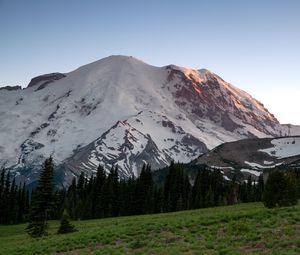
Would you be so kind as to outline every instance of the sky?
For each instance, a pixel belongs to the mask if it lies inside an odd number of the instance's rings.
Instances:
[[[264,104],[278,119],[282,123],[300,124],[300,0],[253,0],[249,1],[231,0],[153,0],[149,1],[135,0],[100,0],[96,1],[88,0],[0,0],[0,86],[19,85],[26,87],[32,77],[51,72],[69,72],[83,65],[110,55],[130,55],[138,58],[151,65],[162,66],[173,64],[197,69],[206,68],[217,74],[227,81],[246,91]]]

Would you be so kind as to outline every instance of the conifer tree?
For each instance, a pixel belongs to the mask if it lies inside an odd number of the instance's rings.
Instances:
[[[227,202],[230,205],[236,204],[238,201],[239,186],[236,179],[236,175],[235,174],[230,182],[228,189]]]
[[[269,208],[272,208],[278,206],[289,206],[297,204],[297,187],[295,177],[292,173],[285,173],[279,170],[275,170],[269,174],[265,187],[263,198],[264,205]]]
[[[70,223],[69,218],[69,213],[68,215],[66,208],[63,213],[62,218],[60,224],[60,226],[57,232],[59,234],[64,234],[74,232],[78,230]]]
[[[153,204],[153,183],[151,169],[150,165],[143,164],[142,170],[140,174],[140,175],[137,179],[136,185],[135,202],[135,213],[138,214],[150,213],[152,212]]]
[[[77,208],[78,210],[77,203],[78,198],[77,193],[77,187],[76,180],[77,179],[73,178],[72,182],[68,189],[67,194],[67,198],[66,203],[67,207],[69,210],[71,218],[77,220],[78,218],[78,213]]]
[[[2,201],[2,206],[1,223],[7,224],[9,223],[10,215],[9,206],[7,205],[10,205],[10,191],[11,183],[10,176],[10,172],[7,172],[5,180],[4,185],[3,193],[1,201]]]
[[[256,201],[262,201],[262,198],[264,190],[264,183],[263,174],[261,174],[258,179],[258,182],[256,196]]]
[[[103,210],[101,202],[102,192],[102,188],[106,180],[106,174],[104,168],[99,164],[98,169],[97,167],[97,172],[94,184],[92,190],[92,200],[93,204],[92,209],[94,213],[93,214],[93,218],[98,218],[102,217],[103,213]]]
[[[15,183],[15,178],[13,178],[13,179],[10,190],[9,196],[8,205],[7,205],[9,213],[8,214],[8,222],[9,224],[13,224],[17,222],[17,187]]]
[[[44,163],[43,168],[41,172],[39,182],[37,187],[32,198],[31,206],[30,210],[29,219],[29,224],[26,230],[29,235],[33,237],[39,237],[47,235],[47,230],[48,224],[47,226],[48,214],[50,209],[52,205],[53,193],[53,180],[54,170],[53,161],[51,157],[46,159]]]
[[[4,218],[5,202],[5,195],[4,191],[5,187],[5,168],[3,168],[1,172],[0,181],[0,224],[3,223],[4,223]]]

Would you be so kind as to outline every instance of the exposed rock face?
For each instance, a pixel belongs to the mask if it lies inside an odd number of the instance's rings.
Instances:
[[[8,86],[0,87],[0,90],[5,90],[10,91],[21,90],[22,88],[22,87],[18,85],[16,86]]]
[[[251,137],[268,137],[300,134],[300,127],[280,125],[273,115],[247,93],[222,80],[219,76],[207,70],[194,70],[176,66],[154,67],[132,57],[120,56],[112,56],[78,68],[78,69],[67,74],[55,73],[34,77],[26,89],[9,92],[5,90],[0,90],[0,167],[4,165],[29,182],[34,181],[43,160],[52,155],[56,164],[61,166],[63,173],[62,178],[68,181],[82,171],[91,174],[96,170],[98,164],[102,164],[107,172],[114,165],[119,164],[120,173],[123,177],[138,176],[142,163],[149,162],[154,170],[165,166],[173,160],[187,163],[217,146],[223,143]]]
[[[266,134],[273,135],[277,135],[274,129],[279,123],[278,121],[261,103],[254,99],[247,93],[236,88],[222,79],[218,76],[206,70],[195,71],[186,69],[179,69],[175,66],[166,66],[169,73],[168,78],[169,83],[173,85],[176,89],[173,94],[176,99],[176,103],[182,108],[186,109],[190,113],[192,118],[206,118],[218,124],[226,130],[232,132],[244,126],[239,123],[243,123],[255,127],[255,129]]]
[[[66,77],[66,75],[61,73],[49,73],[51,74],[47,74],[39,76],[38,76],[32,79],[31,80],[27,87],[29,88],[35,86],[37,87],[36,90],[40,90],[46,87],[48,84],[61,79],[65,77]]]

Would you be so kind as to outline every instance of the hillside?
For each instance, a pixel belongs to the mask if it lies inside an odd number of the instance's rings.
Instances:
[[[179,212],[166,214],[128,217],[73,222],[80,232],[64,235],[54,235],[59,222],[50,222],[51,233],[48,237],[37,240],[30,239],[24,232],[25,225],[0,226],[0,254],[20,255],[33,254],[292,254],[300,254],[299,236],[300,232],[300,206],[270,210],[265,208],[259,203],[251,203],[230,206]]]
[[[225,143],[202,155],[196,160],[189,165],[200,165],[204,164],[214,169],[219,169],[223,171],[225,175],[231,175],[232,172],[238,170],[246,176],[250,174],[255,178],[259,176],[264,170],[279,168],[291,169],[292,168],[300,168],[300,136],[295,136],[291,137],[265,138],[257,139],[259,138],[245,139],[233,142]]]

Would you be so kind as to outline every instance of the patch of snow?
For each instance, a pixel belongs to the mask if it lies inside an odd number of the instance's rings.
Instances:
[[[233,167],[229,167],[215,166],[209,166],[212,168],[217,169],[221,169],[219,170],[223,169],[234,170],[234,168]]]
[[[264,164],[266,165],[270,165],[274,164],[274,161],[266,161],[265,159]]]
[[[243,169],[239,170],[242,172],[246,172],[252,174],[256,176],[260,176],[262,172],[261,171],[257,171],[248,169]]]
[[[255,169],[262,169],[275,168],[275,167],[283,164],[285,162],[281,162],[273,165],[264,166],[257,163],[245,161],[245,165],[246,164],[250,166]]]
[[[223,177],[225,180],[230,181],[230,180],[227,176],[223,175]]]

